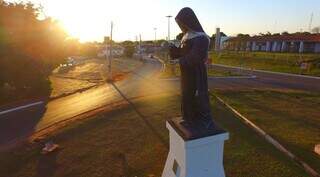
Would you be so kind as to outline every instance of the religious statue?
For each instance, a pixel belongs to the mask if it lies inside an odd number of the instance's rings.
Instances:
[[[215,125],[212,118],[212,113],[210,107],[208,88],[207,74],[206,63],[208,59],[208,54],[210,39],[206,34],[194,12],[191,8],[186,7],[186,8],[181,9],[175,19],[180,28],[184,34],[179,47],[171,45],[169,51],[170,58],[178,59],[181,72],[181,89],[182,101],[181,105],[182,113],[182,124],[186,126],[198,125],[210,129],[214,129]]]

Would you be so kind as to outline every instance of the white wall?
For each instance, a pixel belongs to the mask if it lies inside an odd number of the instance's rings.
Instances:
[[[224,49],[224,45],[225,41],[229,39],[231,37],[224,36],[222,37],[220,37],[220,50],[223,50]]]
[[[316,43],[315,46],[315,51],[316,53],[320,53],[320,43]]]

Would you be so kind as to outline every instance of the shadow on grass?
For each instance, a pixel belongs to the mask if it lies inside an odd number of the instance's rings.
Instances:
[[[50,177],[54,176],[56,170],[58,166],[57,161],[57,157],[59,153],[59,150],[45,155],[40,156],[37,167],[37,172],[36,177]]]
[[[266,142],[266,141],[250,128],[244,124],[241,120],[237,118],[222,105],[214,98],[212,98],[213,107],[214,107],[215,120],[230,133],[230,139],[226,142],[225,146],[224,163],[226,171],[227,176],[261,176],[268,177],[279,176],[283,177],[302,176],[308,176],[304,171],[283,154],[279,151],[275,149],[272,145]]]
[[[125,106],[93,117],[89,119],[76,122],[48,137],[63,147],[63,148],[58,154],[51,157],[40,157],[39,150],[39,145],[29,148],[32,150],[20,149],[5,154],[8,159],[13,159],[8,163],[6,160],[0,161],[0,173],[9,176],[35,176],[34,173],[46,175],[45,170],[48,169],[47,175],[60,176],[153,176],[159,176],[161,175],[168,151],[158,138],[153,134],[148,125],[131,109],[127,105]],[[226,172],[228,177],[245,176],[273,177],[275,176],[288,177],[297,176],[302,177],[307,176],[303,171],[282,154],[260,137],[214,99],[212,99],[212,106],[215,120],[223,127],[230,132],[230,140],[226,142],[225,148],[224,161]],[[179,114],[179,96],[171,96],[166,96],[147,98],[136,100],[133,102],[141,112],[145,115],[152,126],[168,141],[168,133],[165,127],[165,123],[166,119]],[[6,171],[3,164],[11,167],[11,171]],[[22,164],[20,159],[24,159]]]

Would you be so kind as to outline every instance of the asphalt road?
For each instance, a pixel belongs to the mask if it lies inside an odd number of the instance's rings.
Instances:
[[[29,108],[0,115],[0,149],[5,146],[11,143],[18,138],[28,135],[47,127],[53,124],[76,116],[101,107],[114,103],[124,101],[123,97],[121,96],[111,84],[107,83],[96,88],[54,100],[47,103],[35,106]],[[247,71],[247,74],[252,74],[258,76],[254,78],[210,78],[209,83],[210,89],[238,89],[269,88],[294,89],[312,91],[320,91],[320,80],[281,75]],[[150,60],[141,67],[133,71],[131,75],[124,80],[114,83],[128,99],[133,98],[170,92],[179,92],[179,82],[175,81],[169,81],[159,80],[154,77],[161,69],[162,65],[158,62]],[[232,68],[218,66],[214,66],[215,69],[236,71]]]
[[[211,87],[223,89],[251,89],[255,88],[260,89],[268,88],[279,89],[288,89],[304,91],[316,92],[320,92],[320,77],[316,78],[317,77],[299,76],[291,74],[282,74],[270,72],[266,72],[257,70],[248,70],[242,69],[220,65],[213,65],[213,69],[227,71],[235,72],[246,75],[256,76],[256,78],[250,79],[211,79],[212,82],[209,82]]]
[[[47,103],[35,106],[29,108],[0,115],[0,147],[6,145],[19,138],[47,127],[57,122],[68,119],[86,112],[114,103],[124,101],[121,96],[114,88],[111,84],[107,83],[96,88],[95,88],[51,101]],[[162,67],[160,63],[149,62],[136,70],[126,79],[115,83],[115,84],[128,98],[144,96],[155,94],[165,91],[165,89],[161,89],[157,84],[149,84],[154,81],[151,79],[154,74],[158,73]]]

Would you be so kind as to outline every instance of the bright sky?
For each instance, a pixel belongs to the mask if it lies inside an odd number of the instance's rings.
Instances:
[[[69,34],[80,39],[82,41],[102,41],[104,36],[109,35],[110,31],[110,22],[114,21],[114,38],[116,41],[131,40],[135,40],[137,35],[141,34],[143,40],[154,40],[154,28],[157,28],[157,39],[164,39],[167,35],[167,15],[175,16],[180,9],[187,6],[193,8],[196,13],[206,32],[210,35],[214,33],[216,27],[220,27],[222,31],[229,35],[233,35],[241,33],[257,34],[261,32],[280,32],[285,31],[294,32],[303,30],[307,32],[312,12],[314,14],[312,26],[320,26],[320,0],[88,0],[28,0],[37,3],[41,3],[47,16],[50,16],[60,21]],[[172,17],[171,22],[171,39],[180,32]],[[19,1],[17,0],[7,0],[10,1]]]

